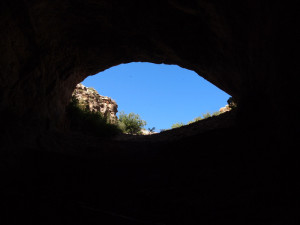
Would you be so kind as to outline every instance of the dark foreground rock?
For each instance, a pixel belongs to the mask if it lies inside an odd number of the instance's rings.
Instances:
[[[192,1],[170,0],[153,1],[63,0],[1,0],[0,5],[0,28],[1,32],[0,49],[0,176],[0,224],[160,224],[172,225],[211,224],[251,224],[286,225],[299,223],[299,193],[298,178],[299,120],[297,108],[299,82],[298,41],[299,14],[296,2],[268,1],[214,1],[198,0]],[[77,84],[89,76],[119,64],[140,61],[156,63],[175,64],[194,71],[229,94],[237,101],[238,109],[230,123],[213,120],[165,133],[145,137],[141,140],[127,136],[110,139],[90,137],[70,130],[65,118],[65,109]]]
[[[18,154],[18,168],[12,167],[2,177],[1,193],[2,199],[1,224],[115,224],[235,224],[296,224],[297,220],[298,205],[296,180],[297,170],[297,159],[290,159],[288,154],[281,151],[283,147],[293,147],[288,145],[282,146],[280,141],[274,139],[270,134],[258,131],[252,134],[236,126],[235,117],[228,112],[221,115],[226,118],[211,118],[191,125],[195,127],[186,133],[184,127],[160,134],[106,139],[87,136],[77,133],[44,133],[39,135],[34,146],[21,148],[27,154]],[[208,124],[215,127],[212,130]]]

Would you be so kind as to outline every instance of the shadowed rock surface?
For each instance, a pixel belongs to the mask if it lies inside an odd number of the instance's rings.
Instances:
[[[298,148],[299,120],[296,108],[299,64],[297,56],[298,18],[298,9],[292,2],[272,1],[210,1],[202,0],[186,1],[176,0],[146,1],[64,0],[60,1],[40,0],[2,0],[0,4],[1,53],[0,58],[0,124],[1,128],[0,145],[1,205],[0,224],[179,224],[297,224],[299,208],[299,187],[297,183],[299,159],[296,155]],[[65,109],[77,84],[89,76],[116,65],[136,61],[171,64],[193,70],[232,96],[237,100],[238,109],[221,115],[222,121],[215,118],[165,133],[148,136],[140,140],[131,137],[97,138],[70,131],[65,121]]]

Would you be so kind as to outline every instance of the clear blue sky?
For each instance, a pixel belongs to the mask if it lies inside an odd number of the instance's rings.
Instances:
[[[185,69],[175,65],[171,65],[147,63],[136,63],[122,64],[108,69],[95,75],[87,77],[82,83],[86,86],[95,88],[101,95],[110,97],[116,101],[118,105],[118,111],[128,113],[133,112],[140,115],[141,118],[147,122],[145,129],[155,127],[156,131],[171,128],[172,124],[179,122],[186,123],[207,112],[214,112],[225,106],[230,96],[203,78],[193,71]]]

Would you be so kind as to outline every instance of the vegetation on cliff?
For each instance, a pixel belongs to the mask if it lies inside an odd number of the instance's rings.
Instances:
[[[111,98],[99,95],[99,94],[94,88],[86,87],[79,83],[73,93],[72,98],[67,108],[67,116],[69,123],[71,129],[98,136],[112,136],[121,133],[139,135],[154,133],[155,127],[146,129],[143,127],[148,123],[141,119],[139,115],[132,112],[128,114],[121,112],[119,115],[119,120],[116,114],[118,105]],[[220,114],[231,110],[237,107],[236,101],[231,97],[227,101],[228,105],[219,109],[219,111],[212,113],[207,112],[195,118],[187,123],[187,125],[201,120],[220,115]],[[185,123],[179,122],[172,125],[170,129],[174,129],[186,125]]]
[[[121,112],[118,120],[116,123],[111,123],[110,119],[108,118],[100,112],[95,111],[91,111],[85,104],[79,103],[81,102],[73,95],[69,104],[66,109],[67,119],[70,129],[74,131],[78,131],[87,134],[95,136],[100,136],[107,137],[116,135],[121,133],[134,134],[142,134],[142,128],[147,124],[146,121],[142,120],[138,114],[132,113],[126,114],[123,112]]]
[[[181,123],[183,122],[178,122],[172,125],[171,128],[172,129],[178,128],[182,126],[197,122],[198,121],[209,118],[213,116],[217,116],[221,114],[218,110],[217,112],[211,113],[207,112],[207,113],[202,114],[202,118],[201,116],[194,118],[191,122],[190,120],[187,124]]]
[[[227,101],[228,105],[225,105],[227,106],[221,108],[220,110],[213,113],[208,112],[203,114],[202,113],[202,118],[201,116],[197,117],[191,121],[190,120],[187,124],[181,123],[183,122],[178,122],[172,125],[171,128],[172,129],[178,128],[183,126],[186,125],[197,122],[198,121],[209,118],[215,116],[217,116],[223,113],[231,110],[236,108],[237,106],[237,104],[234,98],[232,97],[230,97]],[[164,131],[163,129],[162,131]]]
[[[118,106],[117,103],[112,99],[109,97],[100,95],[95,89],[91,87],[87,87],[80,83],[78,84],[77,84],[75,89],[73,92],[72,96],[76,98],[78,100],[80,107],[84,107],[83,108],[93,112],[97,112],[102,114],[102,117],[105,117],[109,123],[116,124],[117,122],[117,118],[116,113],[119,111],[117,110]]]
[[[99,112],[90,111],[89,109],[80,105],[78,100],[73,95],[69,104],[66,109],[68,123],[71,130],[76,131],[82,132],[90,135],[97,136],[102,136],[106,137],[111,136],[118,134],[122,132],[118,125],[109,123],[106,117],[105,117]]]

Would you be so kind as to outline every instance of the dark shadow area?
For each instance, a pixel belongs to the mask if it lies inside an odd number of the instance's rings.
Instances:
[[[0,207],[0,224],[55,224],[59,225],[124,224],[196,225],[201,224],[243,224],[294,225],[299,223],[298,149],[299,119],[295,104],[298,93],[298,59],[290,56],[297,54],[298,9],[293,3],[250,1],[209,2],[204,0],[194,1],[97,1],[93,0],[31,1],[3,0],[0,4],[1,55],[0,60]],[[119,64],[134,61],[174,64],[194,71],[236,99],[238,106],[237,110],[168,132],[142,139],[125,139],[99,138],[70,130],[66,120],[65,110],[75,86],[88,76]]]
[[[70,135],[62,134],[58,135],[46,134],[41,139],[40,149],[49,149],[41,151],[26,149],[26,153],[20,158],[18,169],[7,174],[7,179],[2,185],[1,193],[4,194],[1,203],[4,207],[2,224],[21,224],[25,222],[31,224],[176,224],[197,224],[201,223],[214,224],[256,224],[263,223],[296,224],[297,200],[292,194],[297,192],[294,180],[297,165],[293,163],[287,154],[281,151],[280,141],[274,140],[272,136],[260,131],[252,133],[237,127],[235,123],[236,112],[232,111],[215,118],[210,118],[191,125],[160,134],[140,138],[120,140],[101,139],[77,134]],[[53,152],[53,146],[62,148]],[[50,140],[57,142],[51,144]]]

